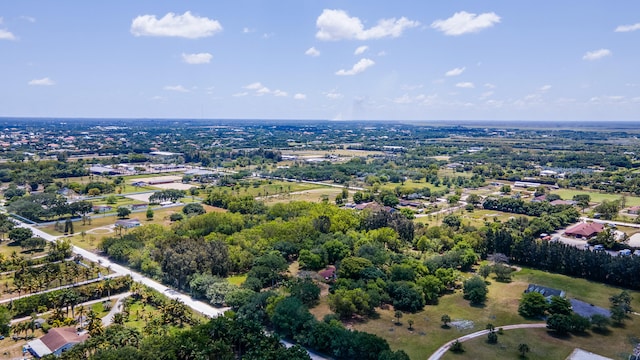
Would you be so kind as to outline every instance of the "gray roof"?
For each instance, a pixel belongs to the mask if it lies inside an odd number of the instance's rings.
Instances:
[[[30,346],[30,350],[34,356],[38,357],[42,357],[46,355],[51,354],[52,352],[40,339],[36,339],[29,342],[28,343],[29,348]]]
[[[528,288],[525,291],[525,293],[533,292],[537,292],[541,294],[547,298],[549,298],[553,296],[557,296],[564,297],[565,293],[564,291],[556,289],[546,287],[534,284],[529,284]]]

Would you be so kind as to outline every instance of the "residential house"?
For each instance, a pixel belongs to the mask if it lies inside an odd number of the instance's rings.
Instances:
[[[583,238],[587,239],[592,237],[603,231],[604,227],[601,223],[591,222],[585,223],[580,223],[565,230],[565,235],[574,237],[579,238]]]
[[[89,337],[88,333],[76,331],[75,327],[63,327],[59,328],[53,328],[49,330],[47,334],[38,339],[33,340],[28,343],[26,348],[34,357],[39,358],[51,354],[58,356],[75,345],[84,342]]]
[[[561,290],[546,287],[534,284],[529,284],[528,288],[524,291],[525,293],[536,292],[537,292],[543,295],[548,300],[550,300],[552,296],[556,296],[565,297],[565,292]]]
[[[120,219],[122,220],[117,220],[115,223],[115,227],[120,226],[126,229],[128,229],[141,226],[140,220],[136,219]]]

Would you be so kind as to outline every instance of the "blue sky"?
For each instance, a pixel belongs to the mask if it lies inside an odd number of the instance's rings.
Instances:
[[[0,8],[0,116],[192,118],[458,120],[487,119],[516,120],[640,120],[640,1],[417,1],[413,0],[379,1],[244,0],[228,1],[22,1],[6,1]]]

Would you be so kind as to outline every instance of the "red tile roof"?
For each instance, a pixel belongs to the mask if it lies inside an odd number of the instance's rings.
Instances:
[[[65,327],[61,328],[54,328],[50,329],[48,333],[39,339],[53,352],[66,344],[71,343],[80,343],[84,341],[88,338],[88,334],[79,335],[74,327]]]
[[[590,222],[592,223],[581,223],[574,226],[566,230],[564,234],[571,236],[575,236],[579,235],[583,237],[590,237],[602,231],[604,227],[601,223]]]

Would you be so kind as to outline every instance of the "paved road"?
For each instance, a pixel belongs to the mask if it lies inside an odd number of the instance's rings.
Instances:
[[[216,308],[205,303],[193,299],[189,296],[181,293],[159,283],[141,274],[123,266],[112,262],[107,258],[96,254],[75,246],[73,246],[73,252],[81,255],[87,260],[100,263],[103,266],[108,267],[116,274],[120,276],[125,275],[130,275],[134,281],[141,283],[159,292],[172,299],[178,299],[195,311],[203,315],[210,317],[218,317],[231,308]],[[55,241],[58,237],[48,234],[33,226],[19,222],[18,226],[29,228],[32,230],[35,236],[39,236],[48,241]],[[327,360],[327,358],[306,350],[312,360]],[[293,344],[281,339],[281,343],[287,347],[293,346]]]
[[[118,313],[122,312],[122,308],[124,300],[131,295],[131,292],[126,292],[128,293],[119,294],[112,297],[117,298],[117,302],[116,303],[111,309],[109,313],[104,317],[103,317],[101,322],[102,326],[106,327],[110,325],[113,321],[113,318],[116,313]],[[107,298],[107,301],[111,299]]]
[[[452,344],[457,340],[463,342],[488,334],[489,330],[482,330],[458,338],[450,341],[441,347],[428,358],[428,360],[439,360],[449,349]],[[534,328],[546,328],[546,323],[537,323],[535,324],[518,324],[514,325],[500,326],[503,330]]]
[[[86,306],[104,302],[104,301],[108,301],[111,299],[117,298],[118,299],[122,298],[124,299],[132,294],[128,292],[126,293],[116,294],[111,296],[110,298],[106,297],[100,299],[92,300],[75,305],[76,309],[80,306]],[[25,321],[31,320],[31,316],[27,316],[22,318],[12,319],[10,322],[11,325]],[[45,312],[37,314],[38,317],[53,312],[53,309]],[[104,324],[104,318],[103,319],[103,326]],[[113,312],[113,307],[112,310]]]
[[[222,314],[230,308],[216,308],[205,303],[193,299],[189,296],[176,291],[158,282],[130,269],[118,264],[112,262],[107,258],[78,247],[73,246],[73,252],[82,256],[89,261],[100,263],[103,267],[109,267],[111,271],[118,275],[130,275],[134,281],[141,283],[173,299],[179,299],[186,305],[190,307],[194,310],[206,316],[212,317],[216,317]],[[58,237],[50,235],[35,227],[24,223],[19,223],[18,226],[30,228],[36,236],[39,236],[48,241],[56,241]]]
[[[57,290],[75,287],[96,282],[103,280],[104,279],[99,277],[83,281],[48,289],[36,292],[26,293],[23,295],[6,299],[0,300],[0,304],[8,303],[9,302],[23,298],[45,293],[48,293]],[[111,274],[104,277],[112,278],[122,276],[122,274]]]

